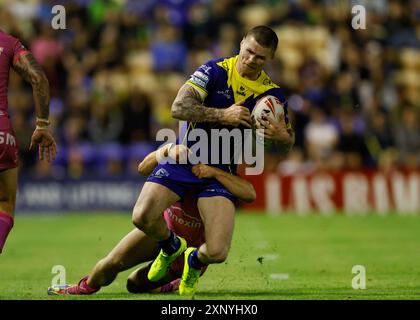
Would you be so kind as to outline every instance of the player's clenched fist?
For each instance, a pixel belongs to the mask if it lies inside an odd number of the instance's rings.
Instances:
[[[234,126],[238,126],[242,124],[244,126],[248,128],[251,128],[251,118],[250,114],[249,109],[245,107],[242,105],[245,101],[246,100],[242,100],[225,109],[224,110],[222,123],[225,124]]]
[[[204,178],[213,178],[216,172],[215,168],[204,164],[197,164],[192,167],[192,171],[194,175],[201,179]]]
[[[156,151],[156,159],[158,163],[162,163],[164,162],[164,158],[168,156],[174,160],[178,163],[187,163],[188,156],[192,153],[190,149],[186,146],[182,144],[177,145],[173,143],[170,143]]]
[[[257,129],[264,129],[264,138],[269,139],[276,140],[280,142],[286,142],[290,139],[290,135],[284,118],[284,114],[280,114],[278,118],[278,122],[269,117],[257,119],[256,126]]]
[[[174,145],[174,144],[168,148],[168,155],[178,163],[186,163],[187,161],[188,156],[192,153],[190,149],[186,146],[182,144]]]

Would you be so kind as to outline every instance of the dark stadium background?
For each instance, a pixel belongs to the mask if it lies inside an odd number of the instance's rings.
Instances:
[[[178,128],[170,113],[170,106],[180,86],[198,66],[209,59],[236,54],[242,36],[250,27],[260,24],[270,25],[277,31],[280,42],[275,59],[266,70],[281,87],[288,99],[296,135],[296,145],[285,159],[274,150],[266,155],[265,173],[291,174],[326,171],[377,169],[387,173],[397,168],[417,172],[420,159],[419,109],[420,105],[420,44],[419,37],[420,5],[418,1],[274,1],[207,0],[77,1],[6,1],[1,1],[0,28],[20,38],[44,68],[51,85],[51,119],[59,147],[58,159],[51,165],[36,161],[36,153],[27,149],[34,124],[33,101],[30,87],[13,73],[10,79],[9,103],[15,131],[20,143],[21,165],[21,179],[18,208],[22,211],[73,209],[130,209],[143,180],[136,175],[137,162],[158,145],[155,140],[156,132],[162,128]],[[66,10],[66,30],[53,30],[51,7],[62,3]],[[351,8],[357,4],[366,6],[366,29],[353,29]],[[261,203],[256,206],[263,209],[268,205]]]

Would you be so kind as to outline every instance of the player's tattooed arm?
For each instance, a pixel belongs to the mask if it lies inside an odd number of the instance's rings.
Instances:
[[[227,108],[212,108],[203,106],[203,100],[198,91],[188,84],[184,84],[179,91],[177,97],[176,97],[172,106],[172,118],[194,122],[214,122],[234,126],[242,125],[248,128],[251,128],[251,122],[250,113],[248,109],[242,105],[244,101],[237,102]]]
[[[173,103],[172,108],[172,117],[176,119],[189,121],[194,122],[221,122],[223,119],[223,109],[210,108],[203,106],[203,102],[201,97],[198,91],[188,84],[184,84],[180,89]]]
[[[28,54],[21,55],[17,61],[14,65],[13,68],[23,79],[32,85],[34,98],[36,109],[36,117],[44,119],[48,119],[49,115],[49,104],[50,100],[49,83],[47,78],[44,72],[41,67],[36,61],[31,53],[26,53]]]

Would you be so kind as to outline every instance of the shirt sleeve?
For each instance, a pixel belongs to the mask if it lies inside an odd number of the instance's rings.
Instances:
[[[16,38],[12,48],[13,58],[13,65],[16,64],[16,63],[20,56],[21,56],[30,52],[26,49],[24,45],[17,39]]]
[[[214,85],[217,74],[216,75],[217,71],[214,62],[210,61],[205,64],[201,65],[191,76],[189,80],[186,83],[197,89],[200,93],[203,100],[207,97],[208,93]]]

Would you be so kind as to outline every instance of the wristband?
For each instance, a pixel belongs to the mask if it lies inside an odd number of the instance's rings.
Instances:
[[[40,122],[44,123],[48,125],[50,125],[50,121],[47,119],[40,118],[36,117],[36,122]]]
[[[48,126],[46,126],[36,125],[36,130],[47,130],[48,128]]]

